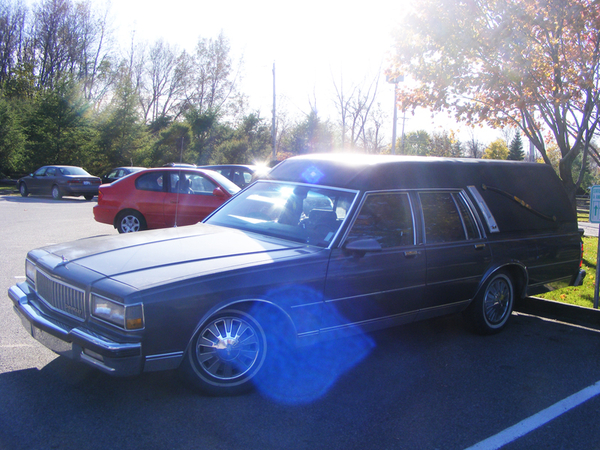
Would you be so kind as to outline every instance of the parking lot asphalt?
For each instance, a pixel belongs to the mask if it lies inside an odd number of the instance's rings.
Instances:
[[[28,336],[13,312],[6,291],[9,286],[24,279],[24,260],[27,250],[43,245],[102,234],[117,234],[112,227],[94,222],[91,213],[92,203],[80,199],[16,198],[0,202],[0,224],[4,237],[0,245],[0,285],[4,293],[0,299],[0,436],[0,450],[38,449],[171,448],[189,449],[334,449],[375,448],[398,449],[465,449],[509,432],[514,426],[538,420],[539,414],[561,408],[561,414],[500,447],[507,450],[600,448],[600,428],[596,426],[600,396],[562,410],[565,401],[596,386],[600,377],[600,311],[530,297],[519,303],[507,330],[495,336],[474,336],[463,328],[459,315],[401,327],[367,336],[375,344],[370,355],[337,379],[315,400],[294,405],[279,401],[261,391],[240,397],[214,398],[201,396],[183,385],[174,373],[160,372],[129,379],[115,379],[52,353]],[[296,355],[307,360],[306,371],[323,375],[320,353],[335,360],[339,344],[351,349],[353,341],[346,340],[304,349]],[[500,448],[497,439],[486,449]],[[290,391],[300,385],[291,378]]]

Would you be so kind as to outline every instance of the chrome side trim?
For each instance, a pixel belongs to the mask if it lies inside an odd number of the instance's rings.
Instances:
[[[163,354],[150,355],[145,358],[144,371],[145,372],[168,370],[176,369],[180,364],[182,360],[184,355],[183,351],[182,351]]]

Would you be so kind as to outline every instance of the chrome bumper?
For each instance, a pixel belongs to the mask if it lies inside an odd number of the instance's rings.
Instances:
[[[89,331],[82,328],[70,328],[56,321],[51,320],[42,314],[29,300],[29,296],[36,295],[31,292],[27,283],[20,283],[9,288],[8,294],[13,303],[14,310],[21,320],[24,327],[35,339],[54,352],[72,359],[81,361],[111,375],[118,376],[130,376],[140,374],[143,369],[143,359],[141,349],[141,343],[120,343],[108,340],[105,336],[96,335]]]

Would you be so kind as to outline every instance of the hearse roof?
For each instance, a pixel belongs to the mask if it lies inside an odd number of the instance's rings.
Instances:
[[[330,154],[313,154],[289,158],[278,165],[269,173],[269,178],[280,180],[362,190],[432,188],[464,187],[465,183],[474,184],[477,180],[481,183],[489,183],[508,174],[511,178],[536,175],[546,178],[552,178],[553,169],[545,164],[462,158],[448,158],[350,154],[346,153],[332,153]],[[550,171],[552,175],[540,175]]]
[[[305,155],[287,159],[272,169],[268,178],[279,180],[368,191],[399,189],[465,189],[469,186],[475,186],[490,208],[504,230],[534,227],[542,229],[555,226],[562,222],[576,223],[573,209],[558,177],[550,166],[546,164],[495,160],[374,155],[359,155],[343,153]],[[522,214],[521,209],[528,209],[528,214]]]

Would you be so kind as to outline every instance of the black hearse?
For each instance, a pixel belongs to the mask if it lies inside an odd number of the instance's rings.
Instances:
[[[293,157],[276,166],[265,179],[251,184],[199,225],[116,236],[99,237],[30,251],[26,261],[26,281],[10,288],[9,294],[27,330],[49,348],[114,375],[130,375],[148,371],[180,368],[199,388],[215,394],[244,391],[286,344],[299,344],[406,323],[461,311],[474,331],[487,335],[504,329],[516,300],[531,293],[581,282],[581,243],[575,214],[557,176],[548,165],[486,160],[419,158],[331,154]]]

